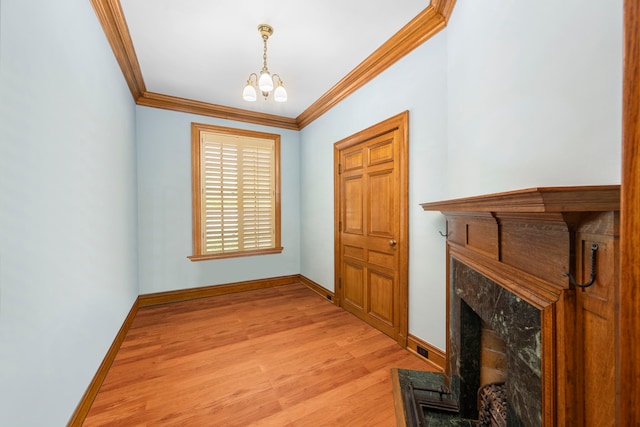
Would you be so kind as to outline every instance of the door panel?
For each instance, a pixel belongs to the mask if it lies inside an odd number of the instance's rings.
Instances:
[[[363,154],[362,150],[356,150],[344,156],[343,165],[345,172],[354,170],[362,168],[363,162]]]
[[[361,176],[355,176],[345,180],[344,186],[344,221],[345,233],[350,233],[358,235],[362,235],[364,230],[363,229],[364,215],[363,208],[363,181]]]
[[[375,251],[370,249],[368,252],[368,262],[375,265],[388,268],[393,270],[395,260],[395,256],[393,255]]]
[[[388,162],[393,162],[393,139],[385,140],[377,144],[373,145],[368,148],[369,158],[368,165],[375,165]]]
[[[369,181],[367,211],[369,215],[369,236],[375,235],[380,237],[393,238],[396,226],[397,226],[393,213],[395,206],[395,198],[393,188],[393,169],[374,174],[369,176]]]
[[[388,326],[393,327],[393,295],[394,281],[393,276],[388,276],[379,272],[373,271],[370,270],[369,274],[370,296],[369,313],[385,323]]]
[[[344,246],[344,251],[343,255],[346,257],[352,258],[363,261],[364,259],[363,252],[363,248],[359,247],[348,246]]]
[[[344,303],[352,306],[352,308],[360,311],[363,310],[364,304],[364,271],[361,265],[346,262],[344,263],[343,274],[344,280],[349,283],[349,286],[345,288],[343,293]]]

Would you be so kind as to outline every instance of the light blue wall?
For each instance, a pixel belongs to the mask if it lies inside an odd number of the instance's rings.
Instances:
[[[448,182],[450,196],[457,197],[539,186],[608,184],[620,184],[621,156],[622,61],[622,0],[602,2],[576,0],[523,2],[506,2],[502,0],[458,1],[447,29],[448,41]]]
[[[3,0],[0,6],[0,426],[58,426],[65,425],[98,368],[137,295],[135,111],[131,96],[89,1]]]
[[[409,333],[441,348],[445,348],[445,300],[444,241],[436,232],[444,227],[440,214],[423,212],[417,205],[422,202],[539,186],[613,184],[620,182],[621,155],[622,31],[622,2],[618,0],[605,6],[596,2],[565,1],[511,2],[489,0],[457,2],[447,29],[413,52],[302,131],[302,234],[301,273],[333,290],[333,218],[332,147],[335,142],[403,110],[410,110],[410,194]]]
[[[302,176],[302,250],[301,273],[329,289],[334,290],[333,223],[334,208],[333,197],[333,143],[403,111],[409,110],[409,222],[410,226],[409,247],[410,252],[409,271],[409,319],[410,332],[444,349],[445,333],[443,323],[445,315],[445,296],[443,283],[445,271],[444,239],[438,235],[438,230],[445,230],[443,217],[436,213],[425,213],[418,203],[440,199],[446,195],[446,170],[447,160],[446,109],[447,82],[446,77],[446,34],[440,33],[321,117],[302,130],[301,172]]]
[[[444,240],[437,232],[445,228],[441,214],[421,211],[420,202],[535,186],[619,183],[620,167],[622,35],[622,1],[608,4],[545,0],[534,3],[491,0],[457,2],[449,27],[301,131],[297,132],[135,106],[88,1],[1,0],[0,15],[0,425],[20,426],[63,425],[69,418],[138,294],[300,273],[333,290],[333,143],[407,109],[410,114],[410,258],[409,263],[410,333],[440,348],[445,348]],[[190,125],[192,121],[282,134],[282,254],[191,263],[191,218]]]
[[[300,270],[300,179],[299,156],[300,141],[298,132],[138,106],[137,112],[139,218],[139,246],[140,294],[195,287],[222,284],[248,280],[297,274]],[[191,146],[191,122],[211,124],[281,134],[281,202],[282,244],[285,250],[280,254],[192,262],[186,258],[192,254]]]

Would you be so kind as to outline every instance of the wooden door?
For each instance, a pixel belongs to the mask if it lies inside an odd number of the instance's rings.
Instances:
[[[403,113],[336,144],[335,159],[337,163],[336,188],[336,217],[337,221],[336,274],[338,303],[345,309],[398,341],[401,345],[406,346],[407,326],[407,261],[408,235],[407,231],[406,124],[407,114]]]

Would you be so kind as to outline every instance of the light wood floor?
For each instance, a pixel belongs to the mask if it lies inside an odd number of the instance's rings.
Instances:
[[[433,370],[429,365],[400,347],[395,341],[324,299],[302,285],[288,285],[262,290],[245,292],[140,309],[85,421],[84,426],[173,426],[178,425],[201,426],[395,426],[395,419],[390,368]]]

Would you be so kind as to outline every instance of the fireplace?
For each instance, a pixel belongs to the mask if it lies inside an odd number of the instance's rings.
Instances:
[[[396,407],[399,425],[478,425],[478,418],[492,405],[505,414],[507,426],[556,426],[575,425],[594,426],[615,424],[616,386],[613,372],[617,362],[610,350],[616,346],[616,311],[614,303],[618,279],[618,258],[619,186],[537,188],[477,197],[422,204],[425,210],[441,211],[447,218],[448,301],[447,363],[442,374],[394,371],[394,389],[405,396],[407,388],[447,391],[450,395],[441,395],[455,403],[455,411],[406,406]],[[503,372],[493,372],[494,365],[483,363],[483,328],[502,342],[506,368]],[[505,401],[503,407],[492,401]]]
[[[459,261],[452,260],[451,269],[449,351],[450,374],[454,382],[451,386],[460,398],[460,414],[462,418],[479,419],[478,392],[486,382],[481,381],[482,363],[482,322],[506,344],[506,376],[504,380],[506,392],[506,423],[510,426],[542,426],[541,333],[540,311],[528,303]]]

